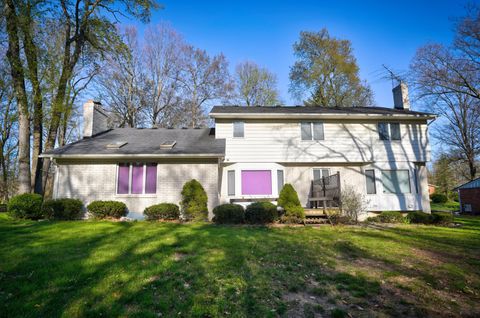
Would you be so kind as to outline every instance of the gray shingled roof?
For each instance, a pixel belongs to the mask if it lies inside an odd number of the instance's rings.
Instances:
[[[390,115],[403,115],[426,116],[434,116],[434,114],[414,111],[380,107],[329,107],[307,106],[251,106],[247,107],[243,106],[214,106],[210,113],[237,114],[294,114],[367,114]]]
[[[192,129],[145,129],[123,128],[115,128],[99,134],[90,138],[85,138],[81,140],[42,154],[44,156],[62,157],[88,155],[92,156],[99,155],[105,156],[112,155],[116,156],[121,155],[144,155],[173,156],[199,155],[212,156],[223,156],[225,152],[225,139],[215,139],[214,131],[212,128]],[[175,146],[171,149],[160,149],[160,144],[168,141],[176,141]],[[107,145],[117,142],[126,142],[126,144],[117,149],[107,149]]]

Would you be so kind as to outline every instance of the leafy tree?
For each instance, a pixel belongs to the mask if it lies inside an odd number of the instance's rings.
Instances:
[[[331,37],[325,28],[318,32],[301,32],[299,41],[294,44],[293,48],[297,60],[290,70],[290,91],[297,99],[308,98],[303,100],[306,105],[313,106],[335,107],[340,106],[370,106],[374,104],[372,91],[368,85],[359,78],[359,68],[353,53],[350,41],[338,39]]]
[[[279,95],[277,88],[277,77],[267,69],[263,68],[252,62],[247,61],[237,65],[235,74],[236,90],[236,94],[241,104],[248,106],[271,106],[280,104]]]

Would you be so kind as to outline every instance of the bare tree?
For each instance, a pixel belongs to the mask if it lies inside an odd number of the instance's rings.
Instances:
[[[277,88],[277,77],[267,69],[260,67],[253,62],[246,61],[237,65],[235,74],[236,94],[241,104],[248,106],[253,106],[257,105],[264,106],[271,106],[280,104],[279,95]]]
[[[476,163],[480,150],[480,96],[479,92],[480,84],[480,74],[479,53],[480,25],[480,17],[477,10],[474,16],[469,15],[458,24],[455,45],[449,48],[439,44],[430,44],[418,49],[410,67],[417,98],[424,103],[425,107],[441,116],[434,127],[433,132],[434,137],[448,147],[457,160],[466,164],[469,172],[469,179],[474,179],[477,173]]]
[[[159,24],[146,30],[145,35],[145,45],[142,51],[144,74],[145,72],[144,85],[144,102],[143,109],[152,127],[163,127],[173,125],[171,114],[175,112],[172,108],[180,107],[181,101],[181,97],[179,93],[181,84],[180,80],[181,72],[182,55],[185,44],[183,40],[179,34],[169,26],[165,24]]]
[[[185,112],[185,116],[189,127],[203,126],[206,122],[205,107],[211,103],[222,101],[230,97],[233,90],[233,82],[230,77],[228,70],[228,63],[223,54],[218,55],[211,57],[203,50],[197,49],[191,46],[185,46],[185,51],[180,80],[182,84],[183,105]]]
[[[144,76],[141,58],[142,54],[139,47],[137,36],[137,31],[135,27],[126,27],[123,33],[124,45],[120,46],[116,51],[109,52],[106,57],[102,71],[98,78],[97,83],[101,86],[102,93],[107,101],[108,108],[119,121],[117,124],[121,127],[136,127],[143,124],[142,119],[142,106],[145,104],[143,100],[144,96],[143,86]]]

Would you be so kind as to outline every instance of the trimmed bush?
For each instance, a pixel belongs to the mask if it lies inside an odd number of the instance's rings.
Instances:
[[[181,194],[182,195],[181,208],[185,218],[190,220],[191,219],[199,221],[207,219],[208,215],[208,210],[207,206],[208,200],[207,194],[201,184],[197,180],[193,179],[184,184]]]
[[[262,224],[271,223],[275,221],[278,217],[277,207],[273,204],[269,202],[256,202],[247,206],[245,213],[245,221],[250,224]]]
[[[239,224],[244,223],[245,219],[245,211],[242,205],[234,204],[223,204],[214,208],[213,212],[214,216],[213,221],[219,224]]]
[[[144,214],[147,220],[174,220],[179,219],[180,213],[179,207],[175,204],[171,203],[162,203],[154,205],[148,207],[144,210]]]
[[[65,220],[71,220],[80,219],[83,215],[83,202],[77,199],[65,198],[53,200],[47,200],[43,202],[42,209],[42,213],[44,217],[48,219]]]
[[[301,207],[301,206],[297,193],[292,185],[287,183],[283,187],[279,195],[278,202],[278,206],[279,206],[286,210],[290,207]]]
[[[438,193],[433,193],[430,197],[433,203],[446,203],[448,201],[448,197],[444,194]]]
[[[410,223],[419,224],[428,224],[432,223],[432,218],[431,214],[426,213],[417,211],[413,212],[409,212],[407,215],[407,219],[408,219]]]
[[[95,218],[101,219],[108,218],[119,218],[127,214],[127,209],[126,205],[122,202],[116,201],[103,201],[97,200],[99,201],[92,201],[87,207],[87,208],[91,215]]]
[[[433,224],[446,225],[450,224],[454,222],[454,215],[448,212],[434,212],[436,213],[432,213],[431,217],[432,221]]]
[[[285,210],[285,214],[280,217],[280,221],[283,223],[299,224],[304,223],[305,216],[304,209],[303,207],[299,206],[290,206]]]
[[[8,205],[8,212],[13,218],[22,219],[28,219],[37,220],[43,218],[42,209],[42,203],[43,199],[41,195],[29,193],[24,194],[16,195],[9,200]]]
[[[385,223],[402,223],[404,220],[404,218],[400,211],[384,211],[374,218],[376,222]]]

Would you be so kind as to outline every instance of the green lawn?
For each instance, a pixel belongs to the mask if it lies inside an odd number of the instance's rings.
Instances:
[[[406,225],[392,227],[336,226],[281,228],[216,226],[208,224],[187,224],[135,222],[127,223],[100,221],[46,222],[13,221],[0,214],[0,316],[9,317],[157,317],[226,316],[239,317],[316,316],[333,317],[431,316],[480,316],[480,218],[457,218],[461,226],[454,228]]]
[[[431,202],[431,207],[432,211],[459,211],[460,209],[460,204],[457,202],[453,201],[449,201],[445,203],[435,203]]]

